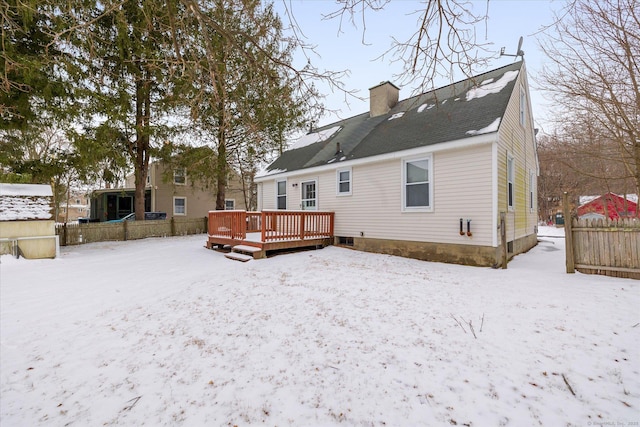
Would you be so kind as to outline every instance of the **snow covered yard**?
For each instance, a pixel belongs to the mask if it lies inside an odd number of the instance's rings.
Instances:
[[[640,281],[564,273],[564,243],[553,228],[541,227],[539,246],[510,262],[508,271],[430,263],[333,247],[239,264],[204,248],[205,235],[139,241],[98,243],[62,249],[62,256],[54,260],[25,260],[2,256],[0,267],[0,424],[4,427],[46,425],[183,425],[187,426],[246,425],[401,425],[542,426],[639,425],[640,408]]]

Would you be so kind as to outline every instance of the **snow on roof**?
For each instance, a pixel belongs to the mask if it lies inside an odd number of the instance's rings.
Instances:
[[[51,207],[50,200],[53,194],[50,185],[28,184],[8,184],[2,183],[0,186],[0,221],[46,219],[51,219]]]
[[[466,100],[471,101],[472,99],[479,98],[486,96],[486,95],[500,92],[510,82],[516,78],[519,72],[520,71],[514,70],[505,72],[499,80],[495,82],[491,79],[482,82],[480,86],[471,88],[466,95]]]
[[[597,199],[603,196],[601,195],[593,195],[589,196],[580,196],[579,199],[579,206],[581,206],[591,202],[596,199]],[[627,200],[632,201],[630,202],[638,203],[638,195],[636,194],[627,194],[626,196]],[[614,193],[610,193],[624,199],[626,197],[623,195],[618,194]]]
[[[52,190],[50,185],[46,184],[16,184],[0,183],[0,196],[37,196],[50,197],[53,195]]]
[[[281,173],[286,172],[286,170],[278,169],[274,169],[270,170],[266,169],[262,169],[264,170],[261,170],[256,173],[256,177],[261,177],[278,174]]]
[[[334,127],[305,135],[297,139],[292,145],[289,149],[296,149],[300,148],[319,142],[329,139],[331,137],[341,129],[341,126],[334,126]]]
[[[417,110],[418,113],[420,113],[424,111],[426,109],[428,110],[436,106],[434,105],[436,104],[426,104],[427,103],[420,105],[420,106]]]
[[[388,120],[392,120],[403,117],[403,116],[405,112],[398,112],[389,117]]]
[[[470,130],[466,132],[466,134],[473,135],[477,135],[489,133],[497,131],[501,120],[500,118],[496,118],[491,124],[479,130]]]

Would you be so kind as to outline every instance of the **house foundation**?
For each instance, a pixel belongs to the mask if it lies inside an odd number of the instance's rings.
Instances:
[[[361,251],[393,255],[427,261],[440,262],[483,267],[500,267],[502,248],[498,247],[451,244],[426,242],[391,240],[353,237],[353,245],[348,246]],[[527,251],[537,244],[537,238],[535,234],[513,241],[513,253],[508,254],[509,259],[516,255]],[[337,237],[335,243],[338,246],[346,246],[339,241]]]

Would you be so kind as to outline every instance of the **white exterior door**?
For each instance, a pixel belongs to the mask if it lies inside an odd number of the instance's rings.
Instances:
[[[311,181],[301,182],[301,209],[306,210],[317,210],[317,184],[316,180]]]

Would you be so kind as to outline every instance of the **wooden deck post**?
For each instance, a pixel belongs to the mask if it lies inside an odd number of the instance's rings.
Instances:
[[[566,273],[575,273],[575,265],[573,245],[572,228],[572,221],[571,212],[569,206],[568,192],[563,192],[563,213],[564,219],[565,241],[565,253]]]
[[[300,232],[299,236],[300,240],[304,240],[305,230],[306,215],[303,211],[300,217]]]

